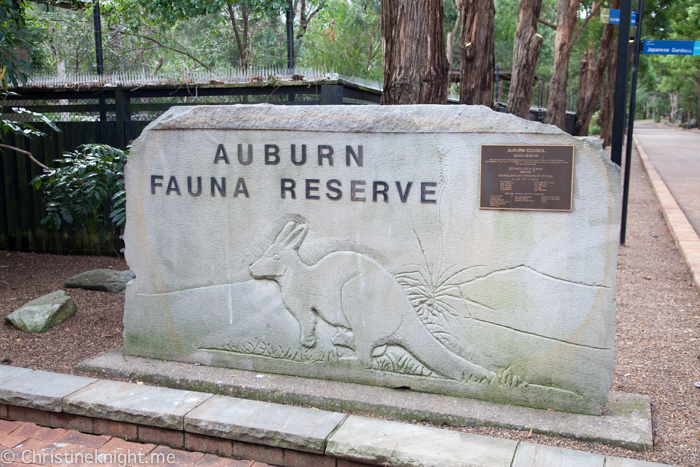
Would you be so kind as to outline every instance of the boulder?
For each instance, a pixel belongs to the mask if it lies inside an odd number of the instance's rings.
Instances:
[[[29,302],[5,317],[5,320],[13,324],[23,331],[34,333],[40,333],[45,332],[52,327],[61,323],[74,315],[77,310],[76,306],[72,299],[63,291],[60,290],[43,296]]]
[[[619,167],[610,161],[596,138],[574,138],[554,126],[528,121],[479,106],[341,106],[209,105],[172,108],[144,130],[133,144],[126,170],[125,258],[138,277],[127,285],[124,312],[124,351],[127,355],[383,386],[600,416],[613,383],[617,256],[619,241],[621,188]]]
[[[102,291],[112,293],[123,293],[127,282],[135,278],[134,272],[130,270],[122,271],[116,271],[108,269],[94,269],[69,278],[65,282],[64,286],[68,288],[81,288],[91,290]]]

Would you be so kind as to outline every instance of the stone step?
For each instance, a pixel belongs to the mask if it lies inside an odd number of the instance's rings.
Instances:
[[[0,366],[0,418],[33,422],[40,425],[77,430],[90,434],[109,435],[173,447],[255,460],[285,467],[316,465],[327,467],[347,467],[364,465],[473,467],[484,466],[535,466],[648,467],[664,465],[465,433],[457,431],[318,410],[175,389],[97,379],[5,366]]]

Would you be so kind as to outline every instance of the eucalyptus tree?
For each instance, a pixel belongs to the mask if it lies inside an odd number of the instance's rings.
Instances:
[[[190,20],[197,17],[217,14],[222,22],[232,29],[238,51],[240,67],[247,68],[252,64],[253,57],[252,46],[252,33],[251,24],[253,20],[264,14],[277,15],[282,10],[287,8],[287,2],[283,0],[214,0],[202,2],[187,0],[133,0],[146,10],[153,21],[171,24],[184,20]]]
[[[542,9],[543,0],[520,0],[519,5],[519,18],[515,35],[511,81],[507,104],[507,112],[523,118],[529,118],[537,62],[544,38],[537,29]]]
[[[6,99],[17,96],[17,94],[7,90],[10,84],[17,86],[26,82],[29,74],[32,70],[28,61],[17,57],[17,50],[30,51],[35,45],[33,40],[34,32],[25,20],[26,2],[14,0],[0,0],[0,116]],[[27,157],[35,164],[44,169],[49,167],[36,160],[30,152],[7,143],[7,135],[13,134],[18,138],[44,137],[44,133],[36,129],[29,123],[17,121],[9,116],[8,118],[0,118],[0,153],[8,150],[22,154]],[[43,115],[20,108],[14,108],[15,114],[29,114],[33,120],[42,121],[54,130],[59,131],[57,127],[47,118]]]
[[[493,94],[495,67],[494,50],[494,25],[495,11],[494,0],[459,0],[457,3],[460,10],[461,30],[461,71],[460,104],[493,106]]]
[[[151,21],[167,24],[173,24],[178,21],[189,20],[199,17],[210,15],[215,15],[221,20],[221,25],[230,28],[238,51],[238,63],[242,68],[247,68],[253,65],[255,56],[253,35],[256,31],[255,27],[261,24],[265,18],[271,19],[278,23],[282,12],[287,10],[291,6],[287,0],[213,0],[202,2],[187,0],[122,0],[123,2],[134,1],[147,11]],[[325,0],[294,0],[291,4],[298,19],[297,42],[301,41],[305,34],[311,21],[325,6]]]
[[[554,61],[546,112],[545,123],[552,124],[564,129],[566,119],[567,89],[569,69],[569,62],[572,50],[583,30],[590,20],[598,14],[602,1],[593,1],[591,7],[587,8],[585,19],[579,24],[581,0],[557,0],[557,15],[556,36],[554,50]]]
[[[25,20],[24,11],[26,7],[26,2],[14,0],[0,0],[0,80],[3,86],[7,83],[17,84],[25,82],[30,68],[28,60],[23,60],[17,56],[16,50],[28,50],[33,47],[32,32]]]
[[[382,0],[381,9],[381,29],[382,35],[384,88],[381,104],[446,104],[449,75],[449,69],[443,32],[444,13],[442,0]]]
[[[380,0],[362,0],[350,2],[343,0],[329,0],[322,11],[318,13],[310,24],[299,52],[298,65],[323,69],[332,69],[336,72],[347,76],[372,79],[381,81],[383,76],[380,16],[381,10]]]
[[[578,97],[573,135],[578,136],[586,136],[594,112],[598,103],[604,81],[606,69],[610,68],[616,44],[613,41],[617,27],[612,24],[606,24],[599,45],[599,51],[597,60],[595,50],[592,44],[586,50],[580,64]],[[619,10],[621,0],[611,0],[610,7]]]
[[[680,92],[681,99],[687,102],[687,107],[694,107],[697,127],[700,127],[700,57],[696,56],[668,56],[665,61],[672,65],[666,68],[662,84],[667,88]],[[700,40],[700,4],[694,0],[678,0],[674,5],[671,37],[676,40]]]

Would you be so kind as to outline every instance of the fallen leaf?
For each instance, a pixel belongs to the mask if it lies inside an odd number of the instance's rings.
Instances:
[[[530,438],[532,434],[532,427],[529,431],[529,432],[526,437],[526,438]],[[700,437],[700,432],[699,435]]]

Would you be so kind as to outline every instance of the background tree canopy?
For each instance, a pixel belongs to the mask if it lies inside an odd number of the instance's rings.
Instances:
[[[214,72],[234,67],[287,66],[285,18],[288,0],[104,0],[100,4],[102,11],[105,72],[130,71],[156,76],[178,77],[202,69]],[[6,71],[6,82],[21,83],[30,68],[37,73],[62,76],[83,72],[93,73],[95,69],[92,4],[61,2],[62,8],[51,0],[36,2],[0,0],[0,16],[3,26],[0,38],[0,64]],[[294,0],[295,24],[294,43],[298,66],[324,68],[355,78],[382,79],[381,0]],[[685,121],[698,113],[699,57],[643,56],[640,65],[639,116],[649,118],[673,115]],[[695,0],[646,0],[643,39],[700,39],[700,4]],[[499,100],[508,90],[507,76],[513,65],[514,38],[519,16],[519,2],[511,0],[492,0],[496,12],[493,30],[495,63],[506,73],[506,82],[501,81]],[[599,58],[604,26],[595,15],[582,29],[573,46],[568,64],[567,99],[574,99],[580,84],[581,61]],[[543,0],[537,31],[543,38],[535,69],[536,82],[547,88],[552,77],[560,0]],[[444,32],[450,69],[457,72],[461,69],[459,5],[466,0],[444,0]],[[610,7],[613,0],[580,0],[576,12],[578,27],[599,6]],[[29,50],[29,64],[17,59],[16,50]],[[451,91],[457,93],[459,84],[452,82]]]

